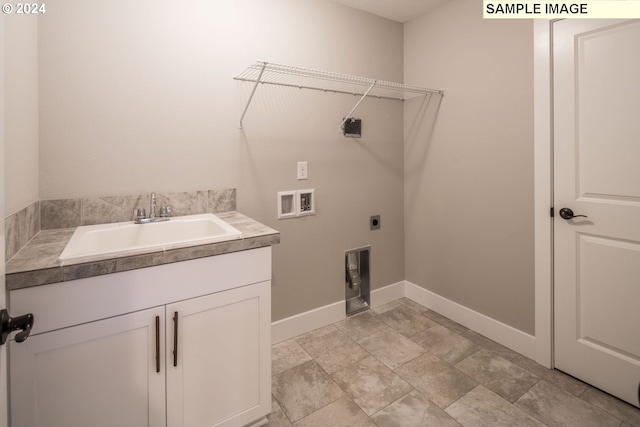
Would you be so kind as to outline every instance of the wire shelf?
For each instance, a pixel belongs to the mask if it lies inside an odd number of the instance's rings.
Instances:
[[[235,80],[254,83],[254,87],[240,120],[240,128],[242,128],[242,121],[250,104],[258,84],[265,84],[324,91],[326,92],[348,94],[362,97],[347,116],[348,117],[353,113],[363,99],[368,96],[382,99],[405,100],[413,97],[431,94],[438,94],[443,95],[444,91],[399,83],[363,77],[276,64],[259,61],[234,78]]]
[[[431,89],[382,80],[337,73],[314,70],[259,61],[248,67],[243,73],[233,78],[240,81],[269,84],[339,93],[349,94],[362,96],[368,87],[375,83],[374,87],[368,96],[401,100],[431,93],[443,94],[442,90]]]

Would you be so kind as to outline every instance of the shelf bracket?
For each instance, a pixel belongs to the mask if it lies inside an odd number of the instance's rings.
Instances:
[[[340,125],[338,131],[340,132],[344,131],[344,128],[345,124],[349,119],[362,102],[367,96],[371,90],[376,86],[377,80],[372,83],[356,104],[346,116]]]
[[[260,71],[253,88],[249,98],[241,116],[239,124],[239,129],[243,129],[243,120],[246,114],[253,97],[256,91],[258,85],[261,81],[262,76],[267,65],[266,61],[265,63],[262,63]]]

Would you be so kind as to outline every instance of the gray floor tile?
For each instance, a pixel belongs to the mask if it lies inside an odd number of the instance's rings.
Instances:
[[[510,402],[514,402],[539,381],[539,378],[517,365],[485,349],[481,350],[464,359],[454,366],[459,369],[489,389]]]
[[[398,332],[391,328],[386,328],[379,332],[364,338],[358,342],[361,346],[391,369],[395,368],[422,354],[425,350],[419,345],[410,340]]]
[[[478,333],[470,330],[463,334],[464,337],[472,341],[478,345],[508,360],[513,360],[520,354],[494,341],[489,339]]]
[[[552,384],[542,379],[514,404],[521,409],[550,426],[603,427],[617,427],[621,424],[621,420]]]
[[[406,298],[402,299],[272,346],[272,413],[268,418],[268,427],[299,425],[338,426],[374,426],[373,421],[380,427],[431,425],[456,427],[513,425],[561,427],[565,426],[640,427],[640,410],[598,390],[558,370],[551,370]]]
[[[517,355],[512,361],[535,375],[551,383],[576,396],[580,396],[584,393],[588,386],[587,384],[560,371],[553,369],[549,369],[522,355]]]
[[[459,334],[463,334],[469,330],[468,328],[458,323],[453,321],[442,315],[434,311],[427,309],[426,311],[422,312],[422,314],[440,324],[450,329]]]
[[[430,310],[424,306],[410,299],[405,297],[398,300],[400,303],[417,312],[423,314],[427,314],[425,313],[432,311]]]
[[[312,360],[296,366],[272,377],[272,393],[289,419],[294,422],[310,414],[343,396],[344,392],[340,388],[316,362]]]
[[[378,411],[405,394],[413,388],[400,377],[374,357],[369,357],[350,367],[332,374],[332,377],[336,382],[354,401],[368,416]]]
[[[331,373],[340,370],[357,362],[369,356],[369,353],[358,344],[341,331],[336,329],[315,339],[305,340],[302,346],[307,353],[313,357],[316,361],[326,372]]]
[[[310,360],[311,360],[311,356],[305,352],[295,340],[292,339],[273,345],[271,349],[272,361],[272,375],[276,375],[288,369]]]
[[[404,306],[403,302],[402,302],[404,298],[401,298],[390,303],[380,306],[371,309],[371,312],[376,316],[381,314],[385,312],[396,308],[402,306]]]
[[[315,340],[323,336],[331,333],[339,329],[333,324],[317,329],[313,330],[309,332],[296,337],[295,336],[295,340],[302,346],[311,341]]]
[[[406,305],[401,303],[396,307],[376,315],[376,318],[393,328],[406,337],[410,337],[426,329],[436,325],[437,323],[410,308]]]
[[[268,422],[264,427],[289,427],[292,425],[286,416],[281,407],[278,403],[276,399],[272,397],[272,406],[271,413],[267,416]]]
[[[589,403],[610,413],[624,421],[630,425],[637,427],[640,427],[640,409],[633,406],[612,396],[593,387],[589,387],[581,396],[581,398]]]
[[[346,396],[338,400],[313,413],[302,419],[294,424],[296,426],[340,427],[376,427],[373,421],[349,398]]]
[[[404,297],[389,303],[371,310],[373,314],[378,315],[390,310],[400,307],[404,307],[409,309],[415,312],[420,314],[428,310],[427,308],[406,297]]]
[[[465,427],[497,427],[502,426],[506,427],[519,426],[543,427],[544,424],[530,416],[523,411],[484,387],[479,385],[470,392],[466,394],[447,408],[445,411]]]
[[[336,323],[335,326],[347,334],[351,338],[356,341],[379,331],[387,327],[385,324],[375,318],[375,317],[371,312],[367,311],[350,317],[342,321]]]
[[[480,347],[469,340],[447,328],[441,325],[437,325],[417,334],[410,339],[415,342],[432,353],[449,363],[454,364],[480,349]]]
[[[460,371],[447,364],[436,356],[427,352],[396,369],[395,372],[408,382],[426,397],[440,407],[445,408],[477,385],[476,381]]]
[[[371,417],[376,424],[381,427],[420,427],[427,426],[450,427],[460,427],[460,424],[456,421],[443,410],[430,401],[417,391],[413,391],[379,411]]]

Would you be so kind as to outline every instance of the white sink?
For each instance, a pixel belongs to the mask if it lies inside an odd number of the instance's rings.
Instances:
[[[107,255],[122,255],[133,254],[155,249],[168,249],[192,245],[205,244],[241,238],[241,232],[212,213],[177,217],[172,217],[169,221],[157,222],[145,224],[135,224],[131,221],[126,222],[85,226],[78,227],[58,259],[61,261],[76,260],[84,258]]]

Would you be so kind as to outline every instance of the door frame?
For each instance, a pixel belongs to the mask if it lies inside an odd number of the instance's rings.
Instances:
[[[7,349],[8,345],[4,345],[0,347],[0,427],[4,427],[8,426],[8,390]],[[0,230],[0,308],[4,308],[6,304],[6,297],[7,293],[5,285],[5,236],[3,224]],[[5,34],[5,13],[0,16],[0,33],[3,41],[0,45],[0,92],[4,96],[5,90],[4,86],[5,54],[4,44]],[[3,129],[0,133],[0,164],[4,165],[5,138],[4,133],[5,102],[4,97],[0,100],[0,129]],[[1,217],[4,224],[5,211],[5,191],[4,174],[0,174],[0,209]]]
[[[550,368],[555,368],[554,351],[554,219],[550,217],[549,210],[554,204],[554,120],[553,95],[554,91],[553,72],[553,37],[554,23],[562,20],[534,20],[533,34],[534,38],[534,210],[534,230],[535,309],[535,341],[536,361]]]
[[[534,216],[534,235],[535,307],[535,360],[548,368],[554,368],[553,347],[553,219],[550,214],[550,209],[553,205],[553,81],[552,77],[553,33],[553,23],[558,20],[533,20],[534,52]]]

